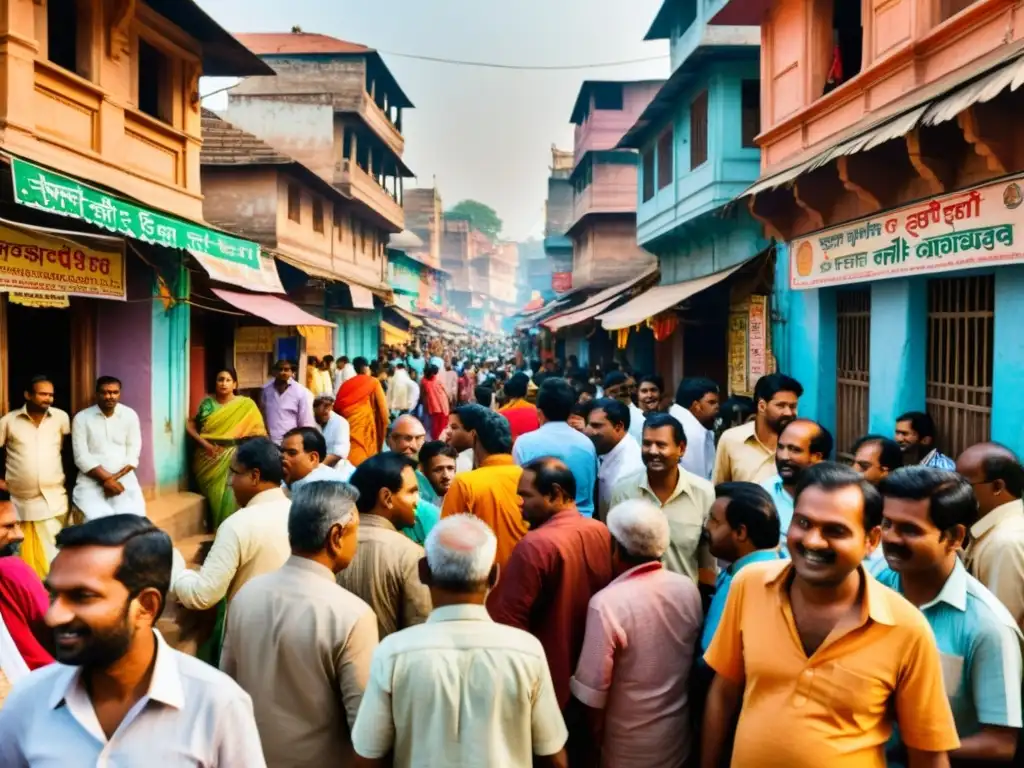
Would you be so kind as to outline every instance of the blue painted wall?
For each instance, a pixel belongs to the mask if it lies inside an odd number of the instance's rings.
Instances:
[[[1024,456],[1024,399],[1020,395],[1021,383],[1024,379],[1024,294],[1024,265],[1003,266],[995,271],[995,294],[992,439],[1009,447],[1019,456]]]
[[[152,426],[156,484],[159,492],[175,492],[185,487],[188,473],[185,424],[188,417],[190,316],[189,305],[184,301],[178,301],[169,309],[165,309],[164,301],[156,300],[152,302]],[[189,274],[182,259],[177,266],[174,279],[168,281],[175,296],[187,299],[189,292]],[[166,279],[171,270],[164,272]],[[154,295],[158,295],[154,286]]]
[[[927,282],[925,278],[902,278],[871,283],[869,423],[869,431],[885,435],[892,434],[897,416],[911,410],[924,410],[925,404],[926,351]]]
[[[350,360],[360,356],[372,361],[376,359],[379,351],[381,314],[380,310],[360,310],[347,312],[328,312],[328,319],[337,326],[334,336],[334,357],[347,356]]]

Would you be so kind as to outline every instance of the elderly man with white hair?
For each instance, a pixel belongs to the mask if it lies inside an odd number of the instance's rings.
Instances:
[[[236,594],[229,612],[220,667],[251,695],[266,762],[275,768],[303,768],[307,766],[350,765],[354,756],[350,736],[370,671],[371,658],[378,641],[377,618],[368,604],[336,583],[335,575],[348,567],[356,553],[359,516],[355,505],[358,492],[346,483],[316,480],[294,490],[288,521],[288,537],[292,555],[279,570],[252,579]]]
[[[688,693],[689,676],[700,637],[702,606],[698,589],[691,579],[663,568],[661,561],[670,543],[669,524],[662,510],[646,500],[630,500],[611,508],[606,522],[612,537],[614,580],[590,600],[583,649],[570,686],[573,696],[586,707],[595,754],[581,764],[613,768],[681,768],[693,751]]]
[[[568,768],[564,746],[567,734],[541,644],[527,632],[493,623],[483,603],[499,577],[495,560],[497,541],[489,527],[473,515],[461,514],[441,520],[426,538],[426,556],[420,562],[420,579],[430,590],[434,608],[426,623],[388,635],[374,654],[370,677],[353,732],[357,766],[407,768],[493,768],[497,766],[538,766]]]

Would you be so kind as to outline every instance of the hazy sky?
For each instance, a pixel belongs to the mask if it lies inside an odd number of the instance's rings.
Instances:
[[[476,198],[494,207],[505,222],[505,237],[518,239],[541,234],[551,143],[570,150],[572,142],[571,107],[583,79],[641,79],[667,76],[669,68],[666,43],[641,40],[663,0],[361,0],[198,0],[207,12],[232,32],[289,31],[292,26],[376,47],[416,108],[405,113],[406,161],[418,176],[415,186],[430,186],[435,176],[446,208],[465,198]],[[387,55],[387,51],[464,60],[537,65],[565,65],[626,60],[665,55],[663,60],[618,67],[548,72],[496,70],[419,61]],[[216,110],[226,106],[226,98],[214,96],[203,104]],[[210,78],[201,85],[204,94],[224,84]]]

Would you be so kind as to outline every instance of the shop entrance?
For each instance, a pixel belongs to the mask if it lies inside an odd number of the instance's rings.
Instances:
[[[55,393],[54,406],[73,416],[72,368],[70,351],[72,347],[72,312],[68,309],[43,309],[26,307],[8,302],[6,307],[8,360],[7,365],[6,388],[9,410],[15,410],[24,404],[23,392],[32,376],[45,374],[52,380]]]

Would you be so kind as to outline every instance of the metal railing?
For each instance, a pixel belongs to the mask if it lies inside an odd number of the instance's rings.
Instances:
[[[871,298],[870,289],[864,288],[838,292],[837,297],[837,340],[836,441],[837,459],[852,461],[852,447],[856,440],[868,431],[870,372],[870,320]]]

